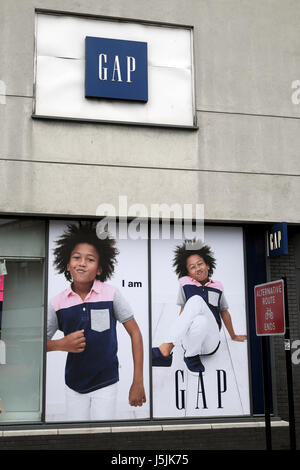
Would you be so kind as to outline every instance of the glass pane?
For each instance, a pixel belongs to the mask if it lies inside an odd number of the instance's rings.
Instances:
[[[22,260],[6,260],[7,275],[0,276],[3,282],[3,294],[2,313],[0,317],[2,321],[0,355],[0,395],[2,411],[0,415],[0,422],[25,421],[40,420],[42,407],[41,401],[43,345],[44,292],[44,260]],[[6,358],[4,358],[4,348]]]
[[[45,253],[45,222],[37,220],[0,219],[0,258],[11,257],[44,257]]]

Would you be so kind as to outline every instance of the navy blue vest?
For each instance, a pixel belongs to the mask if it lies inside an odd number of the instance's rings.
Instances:
[[[86,340],[86,347],[84,351],[80,353],[68,353],[67,358],[65,372],[65,381],[67,386],[80,393],[87,393],[99,389],[117,382],[119,377],[117,351],[118,347],[116,329],[116,320],[113,314],[113,301],[100,301],[98,302],[86,302],[73,306],[67,308],[63,308],[57,311],[59,329],[66,335],[75,331],[84,329],[84,333]]]
[[[220,303],[222,292],[222,290],[208,286],[199,286],[192,284],[185,284],[182,286],[187,300],[195,295],[200,295],[206,303],[212,312],[217,322],[220,331],[222,324],[220,314]]]

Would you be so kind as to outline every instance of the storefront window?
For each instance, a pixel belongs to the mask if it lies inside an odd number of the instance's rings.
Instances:
[[[42,409],[43,346],[44,306],[44,262],[45,228],[43,222],[39,221],[0,219],[0,344],[0,423],[41,420]]]

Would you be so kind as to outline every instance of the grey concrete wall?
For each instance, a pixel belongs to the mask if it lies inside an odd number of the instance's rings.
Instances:
[[[0,0],[0,79],[6,86],[5,104],[0,104],[0,188],[0,213],[84,215],[94,216],[98,205],[103,202],[112,202],[118,209],[118,195],[127,195],[129,204],[140,202],[149,207],[153,203],[201,203],[205,205],[205,219],[222,221],[284,221],[299,223],[300,186],[299,182],[300,106],[292,102],[292,81],[300,79],[299,64],[300,37],[299,33],[300,3],[295,0],[182,0],[114,0],[81,0]],[[34,88],[34,34],[35,8],[194,26],[197,119],[199,128],[195,131],[32,119]]]

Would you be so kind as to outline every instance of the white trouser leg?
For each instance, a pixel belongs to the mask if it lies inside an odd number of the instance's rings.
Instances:
[[[116,408],[118,387],[118,382],[109,386],[96,391],[91,393],[91,420],[111,420],[115,419],[115,412]]]
[[[211,313],[211,319],[203,315],[200,315],[194,319],[186,335],[182,340],[182,345],[185,351],[185,357],[194,356],[198,354],[203,355],[212,353],[217,347],[220,340],[220,335],[218,326],[216,320]]]
[[[89,394],[81,394],[73,390],[66,386],[66,405],[67,419],[70,421],[90,421],[90,399]]]
[[[173,324],[168,334],[165,342],[169,342],[175,345],[181,344],[185,350],[185,356],[189,357],[198,354],[209,354],[215,350],[220,340],[220,335],[217,323],[213,314],[201,296],[196,295],[187,300],[182,312]]]
[[[95,391],[84,394],[81,394],[66,387],[66,394],[67,416],[68,420],[71,421],[110,420],[115,418],[116,401],[117,397],[118,383],[113,384]]]

